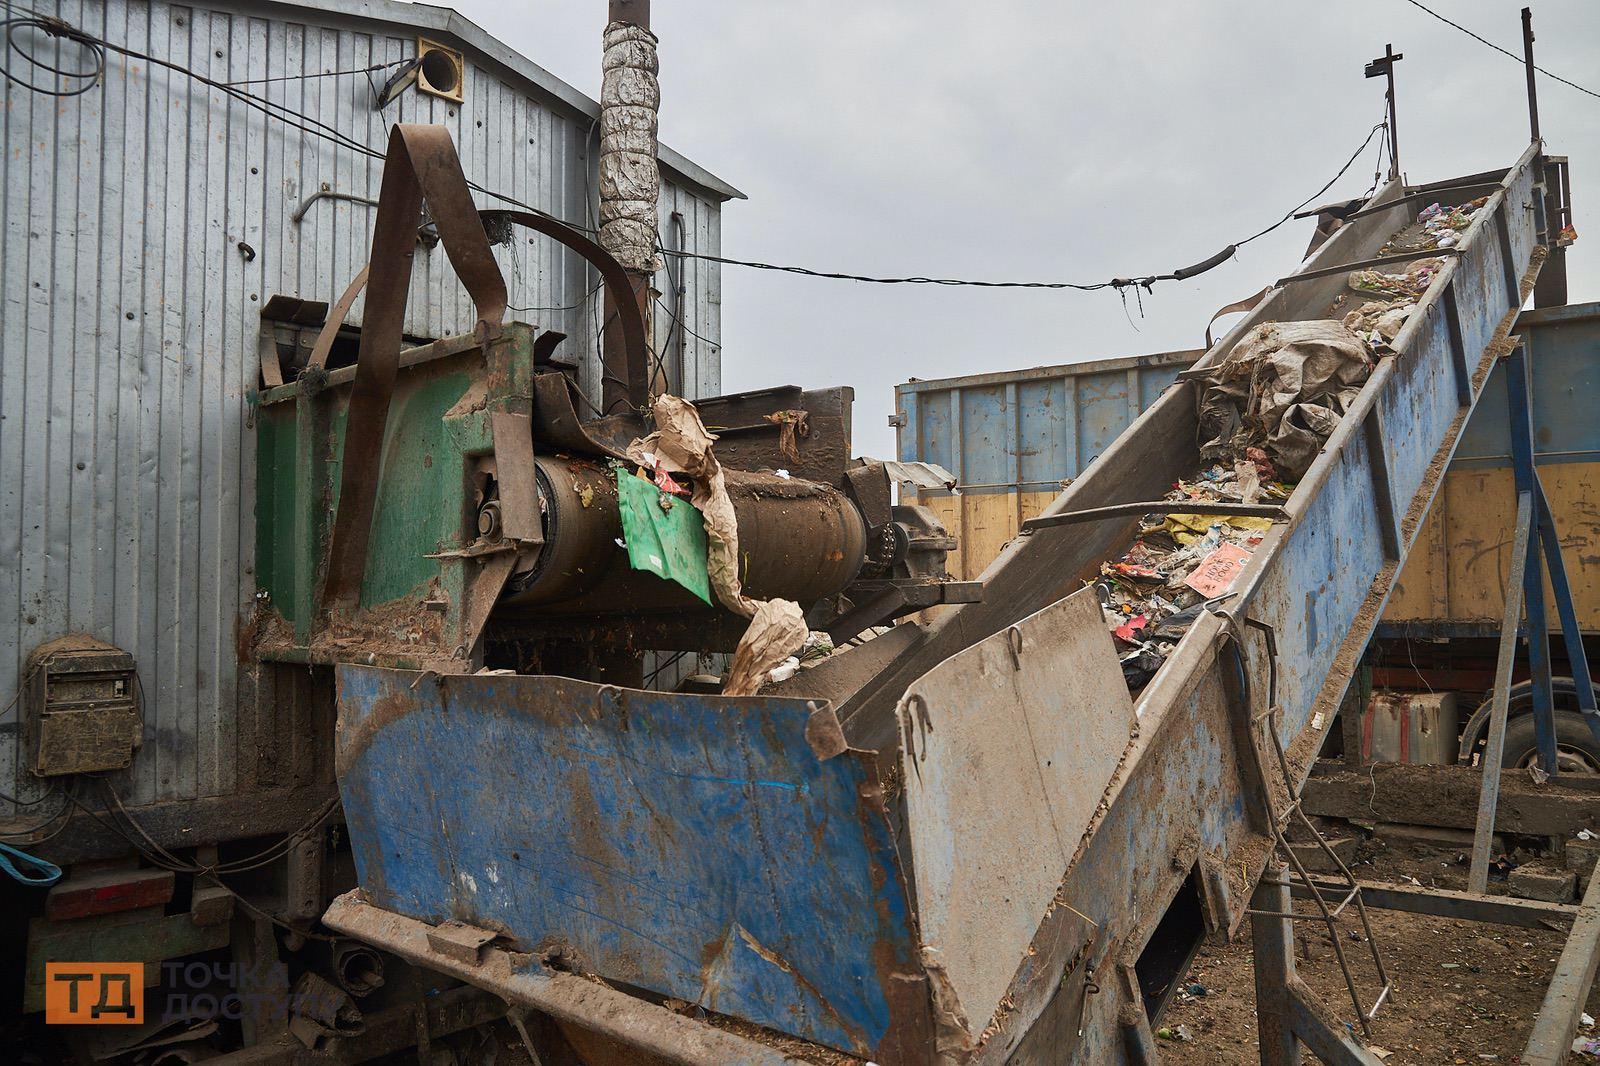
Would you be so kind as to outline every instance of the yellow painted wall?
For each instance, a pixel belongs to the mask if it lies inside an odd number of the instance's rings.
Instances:
[[[947,530],[958,539],[958,548],[946,563],[952,575],[963,580],[975,580],[1007,543],[1017,535],[1022,522],[1037,515],[1057,497],[1054,491],[1017,493],[1013,492],[966,493],[960,496],[921,495],[918,502],[933,511]]]
[[[1388,604],[1385,621],[1404,621],[1431,619],[1498,621],[1504,606],[1504,585],[1509,569],[1516,506],[1511,469],[1490,468],[1449,471]],[[1600,463],[1541,464],[1540,476],[1551,505],[1581,627],[1600,631]],[[1549,616],[1551,629],[1559,628],[1552,605]]]
[[[1385,616],[1386,621],[1439,620],[1468,621],[1499,620],[1513,532],[1515,497],[1508,467],[1449,471],[1392,595]],[[1600,632],[1600,462],[1541,465],[1540,474],[1553,511],[1582,627]],[[1055,497],[1055,492],[1005,493],[970,493],[958,497],[925,495],[918,501],[933,510],[948,531],[958,538],[958,549],[948,561],[953,576],[975,580],[1019,529],[1021,522],[1040,513]],[[1550,627],[1560,627],[1551,607]]]

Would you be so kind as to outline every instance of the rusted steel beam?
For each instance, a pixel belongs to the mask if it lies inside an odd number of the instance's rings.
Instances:
[[[1363,881],[1359,883],[1363,901],[1370,907],[1453,919],[1527,928],[1546,929],[1554,922],[1571,921],[1577,913],[1577,906],[1432,888],[1420,888]],[[1316,884],[1324,893],[1341,890],[1344,886],[1337,882],[1317,879]],[[1292,889],[1297,898],[1310,898],[1311,888],[1297,884]]]
[[[1290,984],[1297,980],[1294,956],[1292,919],[1282,916],[1290,912],[1291,904],[1287,865],[1276,863],[1267,867],[1253,894],[1252,944],[1255,979],[1260,1060],[1263,1066],[1298,1066],[1302,1059],[1290,1020]]]
[[[1274,288],[1332,276],[1342,273],[1400,264],[1427,258],[1450,258],[1460,254],[1459,248],[1441,249],[1437,248],[1382,256],[1325,267],[1302,272],[1281,278],[1274,283]]]
[[[397,1005],[364,1016],[365,1029],[359,1036],[333,1041],[314,1058],[318,1064],[355,1064],[398,1053],[419,1045],[420,1034],[434,1040],[491,1022],[506,1015],[507,1005],[502,998],[468,985],[443,991],[428,1001]],[[256,1044],[206,1061],[216,1066],[290,1066],[305,1059],[306,1049],[297,1041],[284,1036],[281,1041]]]
[[[1477,768],[1459,765],[1449,766],[1378,764],[1357,772],[1345,771],[1315,774],[1307,780],[1301,797],[1307,813],[1328,817],[1463,829],[1474,828],[1481,774]],[[1528,835],[1567,836],[1600,822],[1600,792],[1571,775],[1537,786],[1524,774],[1504,778],[1495,820],[1495,831]]]
[[[1177,502],[1161,500],[1112,505],[1038,516],[1024,522],[1021,528],[1025,533],[1041,529],[1094,521],[1106,518],[1150,514],[1194,514],[1212,516],[1262,517],[1280,519],[1287,517],[1285,510],[1281,505],[1268,504],[1220,503],[1197,500]]]
[[[647,327],[651,275],[626,270],[609,251],[583,233],[553,218],[525,211],[497,210],[482,212],[483,218],[523,226],[552,238],[580,255],[601,274],[605,296],[602,332],[602,408],[606,415],[640,409],[647,402],[649,353]]]
[[[1493,701],[1486,748],[1482,760],[1482,778],[1468,880],[1468,891],[1480,894],[1487,893],[1490,850],[1499,798],[1512,669],[1517,647],[1532,518],[1532,493],[1523,491],[1518,498],[1517,518],[1511,557],[1511,571],[1505,587],[1505,601],[1493,692]]]
[[[1591,877],[1572,929],[1557,963],[1556,971],[1534,1023],[1532,1034],[1521,1061],[1527,1066],[1554,1066],[1566,1062],[1572,1039],[1600,964],[1600,877]]]
[[[444,973],[513,1002],[539,1010],[562,1022],[620,1042],[624,1046],[671,1066],[715,1066],[735,1062],[758,1066],[787,1066],[795,1060],[780,1051],[721,1030],[574,974],[533,971],[509,951],[491,946],[484,948],[474,964],[435,950],[428,942],[429,925],[363,903],[358,889],[337,897],[323,917],[324,924],[428,969]]]

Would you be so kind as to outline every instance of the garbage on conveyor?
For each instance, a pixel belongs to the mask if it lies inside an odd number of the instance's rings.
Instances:
[[[1130,687],[1142,686],[1162,665],[1213,592],[1219,579],[1229,581],[1246,562],[1271,522],[1268,518],[1177,513],[1145,516],[1134,544],[1116,561],[1103,564],[1096,587]],[[1275,472],[1262,450],[1250,448],[1256,454],[1229,467],[1219,463],[1204,470],[1192,481],[1178,481],[1165,497],[1167,501],[1248,502],[1287,499],[1290,488],[1274,479]]]
[[[1443,266],[1444,260],[1435,256],[1414,261],[1401,273],[1389,273],[1374,269],[1354,270],[1349,276],[1349,287],[1358,292],[1394,298],[1410,298],[1414,300],[1422,295]]]
[[[1416,304],[1414,299],[1365,303],[1339,320],[1263,323],[1251,330],[1202,383],[1199,404],[1200,453],[1209,464],[1191,481],[1178,480],[1164,498],[1167,502],[1252,503],[1286,500],[1370,375],[1376,351],[1391,342]],[[1145,515],[1133,545],[1118,559],[1103,564],[1096,587],[1130,687],[1142,687],[1162,665],[1208,601],[1224,595],[1247,565],[1271,522],[1271,518],[1180,513]]]
[[[1350,311],[1343,318],[1343,324],[1363,340],[1374,355],[1388,354],[1392,352],[1391,343],[1409,318],[1416,305],[1416,299],[1397,299],[1389,301],[1369,301]]]
[[[1200,456],[1210,464],[1191,481],[1178,481],[1164,499],[1248,503],[1287,499],[1361,390],[1378,359],[1396,353],[1392,345],[1447,260],[1432,256],[1413,261],[1396,273],[1371,269],[1352,271],[1347,284],[1362,302],[1346,309],[1353,297],[1341,293],[1331,308],[1341,319],[1263,323],[1252,329],[1201,383],[1198,405]],[[1145,516],[1133,545],[1117,560],[1103,564],[1096,587],[1130,687],[1143,687],[1166,660],[1208,600],[1224,595],[1247,564],[1272,521],[1267,518],[1176,513]],[[1457,206],[1429,205],[1381,253],[1454,248],[1486,198]]]
[[[1211,370],[1204,382],[1199,401],[1200,452],[1203,459],[1231,461],[1251,447],[1262,449],[1282,479],[1298,482],[1372,371],[1373,361],[1367,340],[1342,322],[1331,320],[1261,323],[1244,336],[1227,359]]]
[[[1422,226],[1430,247],[1445,249],[1456,247],[1462,232],[1468,228],[1477,212],[1487,203],[1488,196],[1483,196],[1466,204],[1455,206],[1444,206],[1435,202],[1419,212],[1417,221]]]

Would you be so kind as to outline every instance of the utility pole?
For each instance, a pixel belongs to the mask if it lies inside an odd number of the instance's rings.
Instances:
[[[1394,64],[1404,58],[1403,54],[1395,53],[1391,44],[1386,44],[1385,54],[1367,63],[1364,72],[1367,79],[1386,75],[1387,81],[1386,97],[1387,111],[1387,119],[1390,147],[1390,167],[1388,176],[1391,181],[1399,178],[1397,118]]]

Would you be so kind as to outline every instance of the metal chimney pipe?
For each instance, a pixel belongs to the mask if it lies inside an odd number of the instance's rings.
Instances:
[[[650,0],[610,0],[608,25],[605,30],[600,101],[600,155],[599,164],[600,220],[599,243],[619,261],[628,273],[634,297],[646,322],[650,323],[651,278],[660,265],[656,254],[659,187],[658,150],[658,117],[659,99],[657,39],[650,30]],[[612,295],[607,289],[602,342],[602,408],[606,414],[645,409],[650,400],[648,366],[630,366]]]

